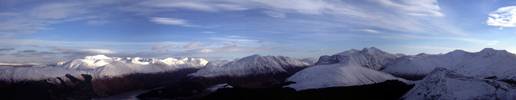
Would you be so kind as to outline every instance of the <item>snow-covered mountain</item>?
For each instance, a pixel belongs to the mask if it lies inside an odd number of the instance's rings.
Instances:
[[[406,56],[399,59],[384,69],[383,71],[390,73],[394,75],[405,76],[422,76],[426,75],[436,68],[441,67],[456,71],[458,73],[463,74],[467,76],[472,76],[480,78],[493,77],[500,79],[516,79],[516,55],[515,55],[504,50],[496,50],[491,48],[487,48],[477,52],[468,52],[461,50],[457,50],[444,54],[433,55],[425,54],[421,54],[414,56]]]
[[[300,90],[314,89],[332,87],[350,86],[371,84],[383,82],[389,80],[397,80],[408,83],[406,80],[392,76],[392,75],[382,72],[360,66],[349,65],[343,64],[331,64],[327,65],[319,65],[307,68],[303,70],[296,73],[287,79],[287,81],[295,82],[295,83],[287,86],[295,89],[299,91]]]
[[[94,76],[94,78],[99,78],[112,77],[126,75],[134,73],[153,73],[160,72],[171,71],[184,68],[196,68],[196,69],[204,67],[208,62],[207,60],[200,58],[179,58],[181,59],[173,58],[158,59],[156,58],[143,58],[135,57],[133,58],[129,57],[125,58],[115,57],[108,57],[104,55],[96,55],[94,56],[87,56],[83,58],[79,59],[75,59],[68,61],[60,62],[54,66],[28,67],[0,67],[0,79],[5,80],[9,80],[13,81],[20,80],[39,80],[64,76],[66,74],[70,74],[76,76],[82,74],[89,74]]]
[[[266,74],[283,73],[290,72],[295,69],[303,68],[309,65],[308,63],[302,61],[287,57],[281,56],[268,56],[252,55],[235,61],[227,62],[221,62],[224,64],[210,64],[206,67],[201,69],[195,73],[192,73],[191,76],[202,77],[219,77],[223,76],[236,77],[252,75]]]
[[[116,57],[108,57],[104,55],[97,55],[93,56],[87,56],[82,59],[75,59],[70,61],[64,62],[62,62],[56,65],[71,69],[96,69],[96,68],[105,66],[114,62],[118,62],[122,63],[140,65],[155,65],[174,66],[183,66],[196,67],[200,67],[205,66],[208,62],[207,60],[200,58],[179,58],[181,59],[173,58],[167,58],[163,59],[153,58],[128,57],[124,58]]]
[[[473,77],[465,76],[450,70],[443,68],[437,68],[433,71],[421,81],[420,81],[407,93],[403,97],[403,99],[410,100],[512,100],[516,99],[516,90],[509,85],[505,83],[489,79],[484,79]]]
[[[145,58],[135,57],[133,58],[129,57],[125,58],[113,57],[108,57],[104,55],[98,55],[94,56],[87,56],[82,59],[76,59],[56,65],[58,66],[70,69],[89,71],[93,72],[93,75],[97,77],[108,77],[125,75],[133,73],[151,73],[169,71],[178,69],[183,68],[200,68],[205,66],[208,62],[207,60],[200,58],[179,58],[181,59],[173,58],[158,59],[156,58]]]
[[[194,73],[190,74],[191,77],[207,85],[226,83],[236,87],[255,88],[264,88],[282,84],[287,77],[300,70],[310,65],[305,62],[295,59],[287,57],[281,56],[267,56],[254,55],[246,57],[234,61],[226,62],[222,62],[210,64]]]
[[[113,62],[115,60],[112,58],[108,57],[104,55],[97,55],[93,56],[87,56],[83,58],[85,59],[75,59],[70,61],[60,62],[56,65],[66,68],[71,69],[95,69],[99,67],[101,67]]]
[[[398,55],[391,54],[378,49],[374,47],[369,47],[371,48],[365,48],[361,50],[352,49],[347,51],[330,56],[321,56],[316,64],[316,65],[331,64],[339,63],[343,64],[361,66],[377,70],[383,69],[387,64],[397,59]]]

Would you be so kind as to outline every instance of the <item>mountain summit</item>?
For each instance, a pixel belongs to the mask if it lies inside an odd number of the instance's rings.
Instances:
[[[333,64],[338,63],[344,64],[361,66],[369,68],[376,70],[380,70],[384,68],[387,64],[395,60],[399,56],[392,54],[388,53],[374,47],[369,47],[371,48],[365,48],[361,50],[352,49],[347,51],[342,52],[331,56],[321,56],[319,60],[316,64],[317,65]]]
[[[297,67],[301,67],[308,66],[309,64],[299,60],[287,57],[281,56],[268,56],[252,55],[230,62],[217,66],[212,66],[201,69],[197,72],[190,75],[196,76],[207,77],[230,76],[242,76],[262,74],[273,73],[278,73],[291,72],[292,69],[296,69]]]
[[[285,78],[298,71],[310,65],[308,63],[295,59],[289,57],[279,56],[266,56],[254,55],[246,57],[233,61],[222,64],[208,64],[209,66],[205,67],[194,73],[190,74],[190,76],[198,78],[207,79],[201,81],[213,81],[216,83],[228,83],[233,86],[240,87],[254,88],[258,88],[269,87],[275,85],[282,84]]]

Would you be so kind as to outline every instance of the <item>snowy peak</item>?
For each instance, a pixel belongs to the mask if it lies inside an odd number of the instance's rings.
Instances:
[[[160,63],[170,66],[173,65],[181,65],[188,64],[196,66],[205,66],[208,62],[207,60],[200,58],[184,58],[180,59],[172,58],[167,58],[159,60]],[[157,63],[155,62],[150,62],[153,63]]]
[[[490,56],[499,55],[503,55],[501,56],[506,55],[514,55],[505,50],[496,50],[492,48],[485,48],[483,49],[477,53],[476,54],[487,57]]]
[[[259,74],[282,73],[287,73],[292,71],[296,69],[303,68],[309,65],[308,63],[295,59],[287,57],[281,56],[269,56],[251,55],[253,56],[248,56],[234,61],[228,62],[222,65],[212,66],[208,66],[199,70],[198,72],[192,74],[190,75],[201,77],[209,77],[230,76],[243,76]]]
[[[95,69],[99,67],[104,66],[108,64],[113,62],[114,61],[112,58],[102,55],[98,55],[94,56],[87,56],[82,59],[76,59],[66,62],[64,62],[57,65],[60,66],[70,69],[75,69],[88,70]]]
[[[113,58],[103,55],[96,55],[94,56],[88,56],[84,57],[84,59],[97,60],[107,59],[111,59]]]
[[[307,63],[293,58],[282,56],[267,56],[253,55],[251,56],[245,57],[234,62],[228,63],[228,65],[234,65],[232,66],[239,65],[248,65],[248,67],[255,67],[259,66],[264,67],[279,67],[286,70],[287,69],[290,67],[298,67],[310,65]]]
[[[365,48],[360,51],[363,52],[364,52],[368,54],[385,54],[387,53],[377,48],[373,47],[368,47],[370,48]]]
[[[257,64],[261,63],[270,64],[279,64],[279,66],[292,66],[289,64],[296,65],[305,65],[307,64],[303,62],[289,57],[281,56],[267,56],[253,55],[251,56],[245,57],[236,61],[235,64],[236,62],[241,63],[253,63]]]
[[[185,68],[200,68],[205,66],[208,62],[207,60],[200,58],[163,58],[165,59],[154,58],[127,57],[123,58],[119,57],[110,57],[103,55],[96,55],[94,56],[87,56],[81,59],[76,59],[61,63],[57,64],[58,67],[62,67],[71,70],[75,70],[84,71],[92,74],[96,77],[117,76],[135,73],[150,73],[168,71]]]
[[[493,80],[470,77],[448,70],[444,68],[437,68],[422,80],[417,83],[410,91],[403,96],[403,99],[410,100],[428,100],[432,99],[441,100],[475,100],[479,99],[486,100],[493,100],[497,99],[506,100],[512,100],[516,98],[514,94],[516,91],[512,87],[505,83]]]
[[[236,61],[239,62],[255,62],[253,63],[268,62],[266,61],[270,58],[273,59],[273,56],[264,56],[256,55],[252,55],[250,56],[244,57]]]
[[[62,62],[56,65],[72,69],[93,69],[104,66],[111,63],[116,62],[120,62],[124,63],[141,65],[158,64],[169,66],[182,65],[184,65],[205,66],[208,62],[207,60],[200,58],[167,58],[161,59],[155,58],[151,58],[129,57],[124,58],[116,57],[110,57],[103,55],[97,55],[93,56],[86,56],[82,59],[76,59],[65,62]]]
[[[126,58],[131,61],[129,62],[131,63],[143,65],[147,65],[151,63],[149,62],[147,62],[143,59],[139,57],[135,57],[133,58]]]
[[[364,48],[361,50],[359,50],[353,49],[348,52],[358,53],[365,54],[373,55],[376,54],[388,54],[388,53],[379,49],[375,47],[370,47],[368,48]],[[345,53],[338,53],[341,54],[347,54]]]
[[[209,64],[205,67],[201,69],[196,72],[189,75],[193,80],[204,83],[227,83],[231,85],[236,87],[249,88],[268,88],[276,86],[283,84],[284,80],[289,76],[302,69],[310,65],[309,64],[300,60],[282,56],[267,56],[253,55],[251,56],[245,57],[234,61],[226,62],[223,61]]]
[[[453,51],[452,51],[448,53],[445,54],[449,55],[463,55],[468,53],[470,53],[463,50],[455,50]]]
[[[316,64],[317,65],[332,64],[339,63],[352,65],[356,65],[365,67],[377,70],[383,69],[387,64],[395,60],[399,56],[385,52],[374,47],[369,47],[371,48],[365,48],[361,50],[356,50],[354,49],[350,50],[330,56],[321,56],[319,60]]]
[[[375,54],[384,54],[388,52],[386,52],[381,50],[375,47],[371,47],[367,48],[364,48],[360,50],[354,49],[348,50],[340,53],[334,54],[337,55],[347,55],[359,53],[364,54],[374,55]]]
[[[493,48],[485,48],[483,49],[479,52],[488,53],[500,51],[502,50],[496,50]]]

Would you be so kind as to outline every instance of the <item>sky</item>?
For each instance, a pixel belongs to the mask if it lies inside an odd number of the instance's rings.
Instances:
[[[114,56],[171,57],[203,57],[217,59],[231,59],[255,54],[266,55],[278,55],[296,57],[317,57],[323,55],[329,55],[351,49],[359,49],[367,47],[376,47],[388,52],[409,54],[428,53],[433,54],[444,53],[457,49],[469,51],[478,51],[484,48],[504,49],[516,53],[516,29],[516,1],[512,0],[0,0],[0,62],[49,62],[53,60],[99,54]]]

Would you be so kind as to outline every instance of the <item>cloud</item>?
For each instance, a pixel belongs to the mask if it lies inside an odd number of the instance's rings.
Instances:
[[[358,30],[360,31],[368,33],[370,33],[377,34],[382,32],[372,29],[360,29],[362,30]]]
[[[243,6],[232,3],[222,0],[205,1],[197,0],[152,0],[148,0],[140,3],[138,4],[141,5],[145,7],[164,8],[166,8],[187,9],[201,11],[213,12],[220,11],[236,11],[247,10],[247,8]]]
[[[209,34],[213,34],[218,32],[210,31],[203,31],[200,33]]]
[[[403,52],[403,54],[416,54],[425,53],[434,54],[445,53],[458,49],[455,47],[450,47],[436,46],[432,46],[416,45],[403,45],[398,48],[403,48],[401,49],[403,50],[398,52]],[[411,51],[406,51],[406,50],[410,50]]]
[[[313,19],[304,19],[307,20],[313,20],[321,22],[327,21],[333,24],[329,26],[318,26],[310,25],[310,29],[313,30],[319,27],[332,29],[321,29],[327,31],[331,31],[337,29],[343,30],[344,29],[348,29],[352,30],[358,28],[371,28],[408,33],[444,34],[461,35],[467,34],[460,29],[455,27],[446,21],[442,19],[445,14],[441,12],[441,8],[438,4],[437,0],[423,0],[419,1],[407,0],[366,0],[352,1],[330,0],[283,0],[279,1],[275,0],[255,0],[250,3],[240,3],[243,5],[248,5],[252,9],[265,10],[264,14],[276,18],[280,18],[287,14],[298,14],[307,15],[311,17],[314,15],[319,16]],[[324,15],[325,20],[317,19]]]
[[[440,8],[438,4],[437,0],[416,0],[418,1],[412,0],[377,0],[377,2],[384,6],[391,7],[397,9],[403,13],[410,15],[417,16],[430,16],[441,17],[445,15],[441,12],[440,13]]]
[[[450,38],[450,39],[462,41],[468,42],[480,45],[489,46],[497,45],[501,42],[500,41],[494,40],[485,40],[481,39],[467,38]]]
[[[27,53],[33,53],[37,51],[35,50],[23,50],[18,52]]]
[[[400,13],[418,17],[431,16],[444,16],[436,0],[425,0],[421,1],[403,0],[376,0],[370,1],[366,0],[356,1],[326,0],[283,0],[279,1],[275,0],[150,0],[135,2],[129,2],[97,1],[84,1],[51,3],[45,3],[34,7],[26,11],[23,11],[18,14],[6,13],[1,15],[14,15],[16,19],[11,19],[4,21],[0,21],[0,26],[7,26],[5,27],[0,27],[0,33],[32,33],[43,30],[50,29],[49,25],[72,19],[83,20],[89,24],[105,24],[107,19],[100,20],[94,17],[82,19],[76,17],[92,15],[98,15],[103,12],[96,8],[109,9],[115,12],[137,11],[126,14],[144,15],[142,16],[150,17],[150,21],[159,24],[181,26],[189,27],[194,26],[188,20],[177,18],[155,17],[148,16],[163,13],[169,13],[180,10],[191,10],[205,12],[211,12],[248,11],[259,11],[268,16],[276,18],[285,18],[290,14],[317,15],[323,15],[333,22],[353,26],[361,26],[407,32],[423,32],[435,30],[451,30],[444,28],[440,28],[440,25],[432,25],[433,21],[426,22],[415,18],[398,15]],[[121,3],[125,5],[122,7],[116,5]],[[431,33],[443,33],[441,32],[428,32]],[[448,32],[452,34],[458,32]],[[367,7],[362,5],[368,5]]]
[[[184,26],[189,27],[187,26],[191,26],[193,25],[189,24],[187,20],[175,18],[171,18],[157,17],[152,17],[151,16],[150,21],[158,24],[171,25],[180,26]]]
[[[452,36],[454,37],[446,36],[429,36],[409,34],[403,34],[391,35],[387,34],[383,36],[380,36],[380,38],[387,39],[399,40],[408,41],[412,41],[410,40],[417,41],[428,41],[441,42],[446,41],[452,43],[464,43],[460,45],[472,45],[476,46],[485,47],[493,46],[501,44],[502,41],[485,39],[479,38],[470,37],[464,36],[466,37],[462,37]],[[422,44],[417,44],[420,45]]]
[[[209,39],[217,41],[232,42],[242,42],[240,43],[245,42],[259,42],[258,40],[250,39],[242,36],[234,35],[230,35],[232,36],[217,37],[212,37]]]
[[[15,50],[15,48],[0,48],[0,52],[7,52]]]
[[[234,42],[232,43],[224,43],[221,45],[218,44],[209,46],[196,48],[192,49],[188,49],[181,53],[187,55],[208,54],[213,53],[221,54],[232,53],[250,53],[263,50],[268,50],[265,48],[260,46],[256,47],[250,46],[244,46],[243,44],[239,44]]]
[[[107,23],[109,23],[109,21],[107,20],[88,20],[86,23],[90,25],[103,25]]]
[[[332,31],[341,31],[347,29],[353,30],[354,29],[369,28],[383,30],[400,33],[435,34],[458,35],[469,35],[461,29],[446,21],[445,16],[437,0],[420,0],[416,1],[410,0],[363,0],[353,1],[331,0],[243,0],[190,0],[186,1],[168,0],[151,0],[140,3],[138,7],[142,9],[151,9],[158,12],[163,11],[163,8],[169,8],[165,11],[188,10],[215,13],[222,13],[232,11],[259,11],[263,14],[275,18],[285,18],[291,14],[296,16],[283,21],[290,21],[297,18],[301,18],[305,21],[309,20],[323,23],[326,21],[334,24],[330,26],[322,26],[308,25],[304,33],[310,33],[320,27],[324,28],[319,30]],[[224,9],[216,7],[218,5],[230,5],[236,8],[243,8],[241,9]],[[295,29],[302,30],[306,28]]]
[[[37,18],[46,19],[61,19],[76,15],[78,15],[85,12],[84,9],[79,8],[80,6],[79,4],[73,3],[48,3],[50,4],[45,4],[37,7],[35,8],[30,12],[31,16],[33,16]]]
[[[237,11],[254,10],[260,10],[265,12],[263,13],[272,17],[283,17],[287,13],[296,13],[312,15],[330,14],[334,14],[336,13],[340,14],[344,14],[356,16],[361,16],[366,13],[356,12],[354,7],[341,1],[333,0],[282,0],[280,1],[274,0],[236,0],[187,0],[188,1],[181,0],[150,0],[143,2],[139,3],[140,6],[135,6],[138,8],[150,8],[153,10],[159,10],[159,8],[185,9],[198,11],[211,12]]]
[[[98,54],[112,54],[116,52],[109,49],[81,49],[77,51],[87,53]]]
[[[317,0],[283,0],[279,1],[275,0],[256,0],[254,1],[258,3],[266,6],[264,7],[269,9],[279,11],[293,11],[298,13],[315,15],[327,13],[336,10],[341,9],[340,6],[335,5],[335,3],[332,3],[328,0],[329,1]]]
[[[87,2],[82,2],[76,1],[78,2],[55,2],[36,4],[32,6],[20,7],[22,5],[4,5],[9,6],[17,7],[17,9],[11,11],[7,10],[7,12],[1,12],[0,15],[0,31],[0,35],[6,35],[34,33],[39,31],[52,29],[47,26],[51,25],[66,22],[84,20],[95,19],[95,17],[86,17],[93,14],[92,11],[97,15],[103,12],[97,12],[90,10],[93,8],[100,5]]]
[[[152,45],[151,50],[157,52],[167,52],[170,50],[168,49],[179,48],[181,44],[182,44],[184,43],[176,42],[166,41],[168,42],[164,42],[154,43]]]
[[[213,49],[203,48],[204,49],[200,49],[199,52],[202,53],[210,53],[215,51]]]
[[[489,16],[486,22],[488,26],[493,26],[501,28],[508,27],[516,27],[516,6],[509,6],[505,7],[502,7],[497,9],[497,10],[490,13],[489,12]]]
[[[13,19],[8,20],[6,19],[4,20],[0,19],[0,26],[3,26],[1,27],[0,28],[0,35],[14,34],[23,33],[32,33],[37,31],[47,29],[45,28],[46,22],[39,20],[30,20],[29,18],[26,20],[24,20],[20,18],[15,18]],[[18,17],[20,16],[15,16]]]
[[[56,53],[63,54],[71,55],[76,56],[90,55],[103,54],[115,54],[116,52],[110,49],[95,49],[97,48],[91,49],[76,49],[66,48],[58,47],[54,47],[53,49]]]
[[[199,42],[191,42],[185,45],[183,45],[183,49],[195,49],[203,47],[201,46],[203,45]]]
[[[19,13],[11,12],[0,12],[0,17],[7,17],[19,15]]]
[[[262,50],[261,47],[257,47],[243,46],[240,44],[234,42],[232,43],[226,43],[221,47],[220,48],[216,48],[216,50],[226,52],[253,52],[258,50]]]
[[[40,51],[32,49],[25,49],[23,50],[19,50],[15,52],[0,54],[0,63],[17,63],[24,64],[28,63],[35,64],[47,64],[54,63],[60,58],[56,55],[59,53],[48,51]]]
[[[57,54],[58,53],[47,51],[40,51],[29,49],[27,50],[21,50],[11,54],[11,55],[20,56],[35,56],[33,57],[41,56],[45,56]]]
[[[264,11],[264,13],[271,17],[278,18],[286,18],[287,17],[285,13],[278,12],[272,11]]]
[[[0,51],[0,62],[22,63],[34,63],[47,64],[54,63],[61,60],[66,60],[84,57],[85,56],[101,54],[115,55],[119,53],[109,49],[80,49],[76,48],[74,49],[62,47],[56,47],[46,46],[40,45],[42,46],[28,46],[30,47],[22,46],[17,46],[24,49],[19,50],[11,49],[5,49],[11,51],[16,51],[14,52],[4,52]]]
[[[238,53],[245,54],[260,51],[269,50],[262,45],[262,41],[252,39],[241,36],[233,35],[228,36],[212,37],[205,41],[180,42],[173,42],[171,41],[155,43],[151,48],[152,51],[163,55],[189,56],[201,56],[223,54],[240,54]]]

